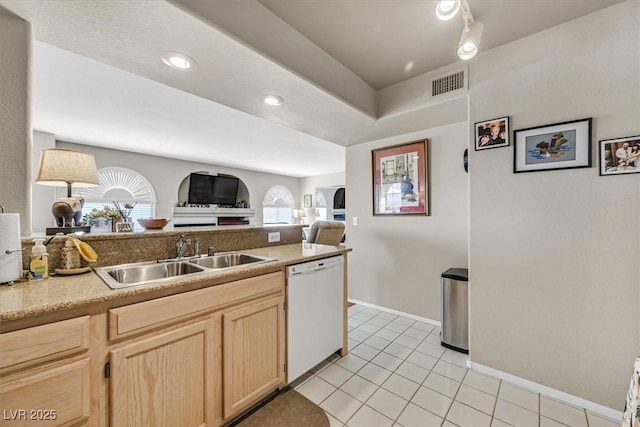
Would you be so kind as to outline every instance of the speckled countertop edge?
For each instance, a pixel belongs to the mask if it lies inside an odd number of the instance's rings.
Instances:
[[[154,293],[170,289],[179,293],[180,289],[201,281],[215,279],[221,283],[232,281],[238,277],[253,273],[258,275],[262,272],[271,271],[285,266],[346,253],[352,250],[345,247],[300,243],[295,244],[243,250],[243,252],[276,259],[275,261],[197,274],[139,286],[112,290],[93,272],[72,276],[53,276],[41,282],[20,282],[10,286],[6,284],[0,288],[0,322],[4,322],[51,313],[133,296],[147,294],[152,298]]]

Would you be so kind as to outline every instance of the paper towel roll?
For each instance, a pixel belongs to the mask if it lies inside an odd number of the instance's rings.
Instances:
[[[22,272],[22,252],[18,251],[7,254],[6,251],[13,251],[22,249],[20,234],[20,218],[18,213],[0,213],[0,283],[10,282],[19,279]]]

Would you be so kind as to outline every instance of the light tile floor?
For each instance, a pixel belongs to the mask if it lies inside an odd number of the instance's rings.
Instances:
[[[554,427],[562,426],[589,427],[616,427],[620,423],[592,413],[582,408],[570,406],[543,395],[519,387],[496,378],[483,375],[468,369],[466,355],[441,347],[439,327],[374,309],[356,305],[349,308],[349,354],[342,359],[335,355],[297,381],[296,389],[325,410],[333,427],[372,427],[395,426],[411,427],[452,426],[467,427],[493,426]]]

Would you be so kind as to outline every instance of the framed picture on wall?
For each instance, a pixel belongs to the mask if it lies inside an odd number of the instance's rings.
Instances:
[[[475,151],[487,149],[504,147],[509,146],[509,117],[504,117],[475,123]]]
[[[307,208],[311,208],[312,206],[312,196],[311,194],[308,194],[304,195],[304,207]]]
[[[514,173],[540,171],[558,169],[581,168],[591,167],[591,132],[592,118],[528,128],[514,131]]]
[[[429,215],[429,173],[428,140],[420,140],[399,145],[378,149],[372,151],[373,215]]]
[[[604,140],[599,141],[599,150],[600,172],[600,176],[636,173],[640,173],[640,135],[628,137]]]

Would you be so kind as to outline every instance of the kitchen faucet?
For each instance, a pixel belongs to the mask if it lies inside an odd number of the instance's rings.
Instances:
[[[186,238],[185,235],[181,235],[179,239],[176,243],[176,258],[162,259],[157,260],[157,262],[178,261],[187,259],[200,258],[199,248],[200,240],[199,238],[190,239],[192,238]],[[192,255],[187,257],[187,248],[193,247]]]
[[[185,235],[181,235],[177,243],[176,244],[177,253],[176,258],[178,259],[183,258],[185,253],[187,243],[188,244],[190,244],[190,238],[189,240],[185,239]]]

